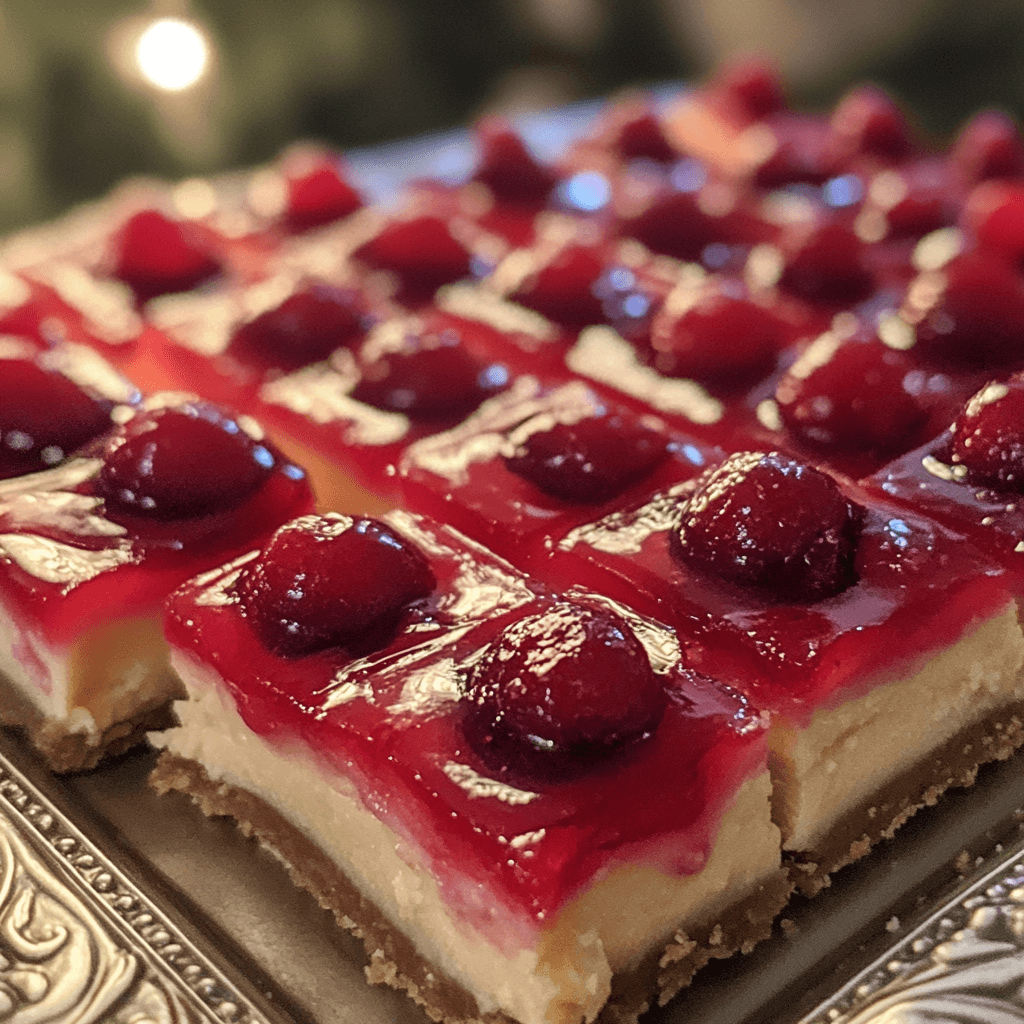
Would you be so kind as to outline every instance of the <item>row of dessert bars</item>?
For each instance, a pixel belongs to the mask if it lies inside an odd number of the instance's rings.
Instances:
[[[0,588],[4,625],[2,720],[25,729],[56,769],[82,769],[160,727],[157,788],[185,790],[209,813],[235,815],[368,945],[372,978],[403,986],[436,1017],[535,1024],[630,1018],[678,989],[706,959],[746,947],[765,934],[795,884],[811,893],[916,810],[1022,743],[1024,638],[1018,618],[1024,544],[1024,145],[1007,117],[981,113],[944,152],[923,146],[891,99],[869,86],[851,91],[827,118],[789,111],[771,74],[747,63],[663,109],[636,97],[616,103],[554,164],[541,163],[506,123],[478,126],[479,159],[463,180],[415,180],[390,207],[366,205],[336,155],[304,147],[244,180],[128,185],[105,202],[9,241],[0,253]]]

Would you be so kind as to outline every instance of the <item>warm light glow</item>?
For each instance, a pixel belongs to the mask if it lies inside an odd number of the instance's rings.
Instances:
[[[196,83],[202,76],[209,62],[209,47],[205,34],[194,23],[178,18],[161,18],[152,22],[139,37],[136,49],[136,57],[141,74],[152,85],[168,91],[180,91]]]

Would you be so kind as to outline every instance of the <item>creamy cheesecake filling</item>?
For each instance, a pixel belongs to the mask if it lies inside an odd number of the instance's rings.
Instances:
[[[480,1013],[505,1012],[525,1024],[570,1024],[593,1020],[610,995],[613,975],[633,969],[693,924],[705,926],[719,913],[755,895],[766,883],[776,886],[780,872],[779,832],[768,816],[770,786],[767,771],[744,782],[723,818],[717,840],[700,874],[672,878],[650,867],[626,866],[614,871],[564,908],[555,922],[542,927],[534,920],[499,907],[509,945],[504,949],[450,912],[434,879],[421,867],[414,846],[364,807],[350,782],[326,770],[305,748],[273,746],[246,728],[213,671],[176,652],[173,663],[188,683],[191,699],[177,706],[181,725],[152,739],[175,756],[201,764],[213,782],[250,791],[313,841],[383,914],[413,941],[420,956],[475,997]]]
[[[908,775],[924,760],[960,734],[1005,710],[1019,710],[1024,699],[1024,640],[1013,603],[966,634],[960,641],[933,656],[913,675],[871,687],[866,693],[837,707],[819,709],[805,728],[778,719],[769,736],[774,787],[773,809],[788,851],[814,851],[829,842],[831,833],[843,820],[895,779]],[[989,759],[981,749],[973,757],[974,765]]]
[[[0,722],[24,727],[33,743],[47,754],[58,770],[73,770],[94,765],[111,739],[122,739],[138,720],[184,696],[181,683],[170,668],[159,615],[114,620],[92,627],[66,646],[53,644],[36,632],[19,628],[15,620],[0,610],[0,680],[8,691],[0,709]]]

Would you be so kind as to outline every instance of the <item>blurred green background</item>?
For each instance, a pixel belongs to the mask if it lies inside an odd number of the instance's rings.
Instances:
[[[75,202],[98,196],[126,174],[146,173],[176,178],[262,162],[296,138],[314,137],[348,148],[464,123],[484,111],[521,111],[609,93],[624,86],[700,78],[735,52],[760,49],[781,67],[795,102],[826,107],[852,82],[867,77],[889,88],[913,112],[922,130],[939,137],[949,134],[977,106],[998,106],[1018,116],[1024,107],[1024,6],[1017,0],[901,0],[446,0],[97,0],[71,5],[48,0],[0,0],[0,230],[55,215]],[[204,35],[210,59],[198,83],[171,93],[141,79],[135,49],[141,31],[161,16],[186,19]]]

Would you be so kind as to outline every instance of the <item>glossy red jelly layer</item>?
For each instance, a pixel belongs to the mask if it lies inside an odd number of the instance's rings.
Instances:
[[[107,620],[154,614],[168,592],[187,578],[246,550],[268,536],[280,523],[311,508],[312,496],[306,475],[268,443],[254,438],[241,457],[256,459],[260,478],[239,492],[212,491],[201,482],[222,480],[227,469],[225,448],[202,435],[198,446],[188,442],[188,475],[165,492],[152,490],[163,468],[174,470],[176,457],[172,451],[169,463],[155,446],[139,454],[145,465],[141,497],[157,493],[156,505],[106,508],[111,482],[102,483],[111,453],[124,452],[125,430],[150,415],[143,410],[78,456],[51,470],[0,482],[0,588],[5,606],[21,628],[62,647],[84,631]],[[216,429],[230,439],[229,431],[257,431],[252,424],[238,425],[221,412]],[[162,435],[162,443],[180,441],[187,430],[180,427]],[[162,502],[167,492],[180,502],[169,509]],[[202,503],[194,508],[190,503],[198,485]],[[149,431],[145,439],[161,436],[161,431]]]
[[[910,510],[846,486],[842,489],[861,511],[859,534],[853,553],[853,582],[832,597],[796,601],[769,585],[767,589],[738,585],[706,566],[688,564],[673,552],[674,536],[696,482],[690,482],[633,509],[577,529],[559,542],[548,566],[534,565],[533,572],[556,587],[575,582],[603,592],[671,625],[677,632],[687,665],[734,685],[764,708],[805,724],[815,710],[859,695],[867,686],[903,675],[931,653],[942,649],[1010,601],[1009,574],[968,540],[965,531],[951,529]]]
[[[649,864],[674,875],[699,871],[712,845],[719,817],[742,782],[765,768],[765,729],[757,713],[734,692],[685,670],[671,657],[655,666],[667,699],[662,717],[649,736],[609,751],[546,764],[542,755],[510,761],[481,745],[474,731],[475,702],[459,697],[471,667],[502,630],[556,607],[558,599],[534,592],[526,578],[452,532],[402,515],[390,522],[427,553],[438,587],[426,601],[412,605],[386,648],[355,660],[340,648],[296,660],[275,657],[257,641],[236,597],[249,562],[240,562],[181,589],[170,601],[167,623],[169,641],[192,661],[216,669],[247,726],[270,743],[293,751],[298,740],[328,779],[335,773],[352,780],[363,802],[426,858],[451,908],[505,949],[514,950],[580,891],[625,860]],[[602,607],[598,598],[576,595],[580,606]],[[477,895],[480,885],[489,896],[483,906]]]
[[[995,381],[985,386],[967,405],[949,429],[930,442],[892,462],[863,482],[866,487],[895,501],[904,503],[969,536],[972,542],[998,560],[1014,580],[1018,592],[1024,577],[1024,497],[1022,493],[1020,428],[1021,378],[1017,375],[1004,382]]]
[[[399,465],[403,505],[447,522],[523,568],[547,554],[547,540],[614,509],[624,507],[651,490],[690,478],[720,456],[715,450],[626,405],[611,402],[599,389],[577,382],[549,388],[533,377],[515,382],[511,388],[451,431],[429,436],[407,448]]]

